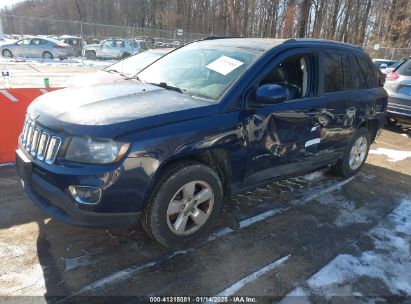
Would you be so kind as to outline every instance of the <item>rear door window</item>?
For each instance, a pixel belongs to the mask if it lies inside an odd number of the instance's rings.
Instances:
[[[344,90],[350,90],[354,88],[353,80],[353,76],[351,68],[349,61],[349,56],[345,55],[343,55],[342,58],[343,72],[344,86]]]
[[[366,73],[359,64],[359,63],[356,57],[355,56],[351,56],[352,60],[352,68],[354,76],[354,88],[356,89],[360,89],[367,88]]]
[[[324,53],[323,59],[324,81],[324,93],[329,93],[336,92],[344,90],[344,81],[342,61],[341,55],[338,54]]]

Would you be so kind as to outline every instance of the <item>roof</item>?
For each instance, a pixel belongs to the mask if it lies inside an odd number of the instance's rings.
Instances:
[[[281,44],[293,44],[316,45],[327,45],[331,46],[338,47],[350,48],[358,50],[362,50],[362,48],[358,46],[352,44],[346,43],[330,40],[323,39],[301,38],[280,39],[268,38],[217,38],[210,39],[204,39],[198,43],[205,43],[209,45],[222,45],[231,46],[244,47],[252,49],[256,49],[265,51],[277,46]]]
[[[283,39],[257,38],[214,38],[212,39],[207,39],[196,42],[199,43],[206,44],[211,46],[215,45],[216,46],[225,46],[240,47],[265,51],[285,42],[287,40]]]
[[[63,35],[59,37],[62,38],[72,38],[81,39],[81,37],[79,36],[66,35]]]

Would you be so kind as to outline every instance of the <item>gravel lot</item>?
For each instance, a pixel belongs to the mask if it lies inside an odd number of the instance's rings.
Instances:
[[[327,168],[299,177],[276,182],[236,196],[227,204],[212,235],[189,248],[174,250],[164,248],[147,238],[140,228],[110,231],[85,229],[69,226],[49,218],[28,199],[21,189],[13,166],[0,167],[0,296],[40,296],[35,298],[8,297],[4,299],[14,302],[45,302],[53,300],[42,296],[59,296],[59,302],[72,302],[84,295],[115,296],[123,295],[190,296],[195,302],[195,296],[223,296],[236,295],[253,297],[259,303],[315,303],[319,298],[334,303],[384,303],[396,302],[400,296],[411,295],[411,134],[411,129],[397,127],[384,130],[373,146],[364,169],[355,177],[346,180],[332,176]],[[65,67],[65,74],[71,68],[78,72],[79,67]],[[56,68],[40,66],[45,69]]]

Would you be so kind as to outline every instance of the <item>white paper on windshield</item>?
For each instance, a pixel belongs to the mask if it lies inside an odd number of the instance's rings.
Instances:
[[[237,68],[244,64],[244,63],[238,60],[226,56],[222,56],[217,59],[206,66],[207,68],[219,73],[225,76]]]

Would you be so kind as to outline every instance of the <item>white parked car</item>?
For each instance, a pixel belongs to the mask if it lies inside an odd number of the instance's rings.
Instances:
[[[88,59],[105,58],[113,58],[117,59],[129,57],[130,56],[141,52],[147,50],[147,46],[145,41],[140,40],[118,39],[109,39],[101,41],[100,44],[91,44],[87,45],[83,48],[82,55]]]

